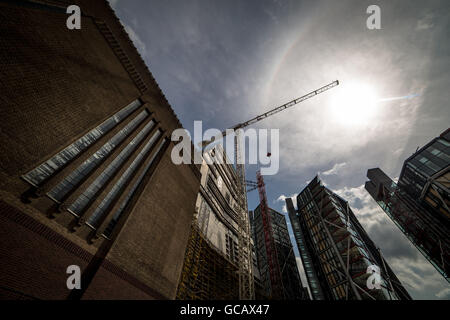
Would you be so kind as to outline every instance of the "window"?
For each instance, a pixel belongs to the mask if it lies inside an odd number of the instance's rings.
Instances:
[[[423,157],[422,156],[419,160],[419,162],[424,163],[425,163],[429,160],[427,158]]]
[[[114,149],[124,140],[129,136],[134,129],[147,118],[148,112],[144,110],[106,143],[90,157],[85,161],[76,169],[66,177],[48,193],[50,197],[59,202],[78,184],[107,157],[111,154]],[[154,124],[153,119],[150,123]]]
[[[432,147],[429,149],[431,150],[431,154],[436,155],[440,154],[441,152],[441,151]]]
[[[429,161],[424,164],[435,172],[439,171],[440,168],[432,162],[430,161]]]
[[[151,130],[154,126],[154,122],[149,122],[133,139],[120,153],[92,183],[69,207],[69,211],[78,216],[85,209],[88,204],[95,196],[102,187],[113,177],[115,173],[126,159],[132,154],[139,144]]]
[[[226,251],[227,255],[232,261],[237,262],[239,257],[238,246],[236,242],[230,235],[226,235]]]
[[[450,143],[444,139],[439,139],[438,142],[447,147],[450,147]]]
[[[22,176],[25,180],[36,187],[51,176],[57,171],[70,162],[92,144],[118,124],[139,107],[142,105],[141,100],[136,100],[118,112],[82,137],[58,153],[48,160],[29,172]]]
[[[129,180],[138,167],[144,160],[159,136],[161,135],[161,131],[159,129],[150,139],[144,147],[139,153],[130,165],[121,176],[113,187],[93,213],[87,221],[87,224],[95,228],[96,228],[99,221],[114,200]]]
[[[155,159],[161,150],[168,140],[169,139],[164,139],[160,144],[151,159],[148,163],[143,171],[140,175],[135,183],[121,203],[120,205],[113,215],[104,233],[105,236],[108,237],[110,236],[115,226],[122,215],[124,210],[132,198],[152,164],[154,163]]]

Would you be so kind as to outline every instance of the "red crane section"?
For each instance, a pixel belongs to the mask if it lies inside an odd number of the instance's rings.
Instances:
[[[270,210],[267,203],[267,199],[263,177],[259,171],[257,171],[257,186],[259,194],[260,202],[260,207],[263,224],[263,227],[268,266],[269,270],[271,286],[272,290],[272,297],[282,299],[284,295],[282,285],[282,281],[280,271],[280,267],[278,261],[278,257],[274,239],[273,234],[273,227],[272,229]]]

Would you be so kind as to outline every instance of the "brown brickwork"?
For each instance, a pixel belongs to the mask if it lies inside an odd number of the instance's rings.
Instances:
[[[199,167],[194,165],[174,165],[169,156],[174,143],[168,142],[146,172],[144,168],[156,148],[151,149],[149,155],[137,169],[108,209],[103,228],[136,182],[141,182],[129,202],[109,239],[102,237],[100,231],[94,231],[45,194],[87,159],[141,111],[147,109],[154,120],[164,133],[159,140],[170,138],[172,131],[181,125],[168,102],[107,1],[0,1],[0,246],[0,299],[174,299],[179,279],[200,180]],[[142,106],[44,182],[36,189],[21,177],[78,139],[136,99],[142,100]],[[119,146],[78,185],[70,193],[64,203],[69,206],[102,172],[141,129],[141,124]],[[84,214],[89,216],[111,190],[148,140],[151,133],[126,160],[115,174],[96,195]],[[66,267],[72,264],[80,265],[85,281],[80,292],[70,292],[66,286]],[[83,13],[81,30],[67,30],[65,9],[70,3],[79,5]],[[92,235],[101,236],[92,243]]]

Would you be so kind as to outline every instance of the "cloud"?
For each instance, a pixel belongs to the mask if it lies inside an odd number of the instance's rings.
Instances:
[[[444,300],[450,300],[450,288],[446,288],[442,290],[436,294],[437,297]]]
[[[433,23],[433,15],[428,13],[424,17],[417,21],[417,24],[415,30],[419,31],[426,30],[433,28],[434,24]]]
[[[116,7],[117,9],[117,4],[119,0],[108,0],[109,4],[110,2],[111,7],[115,9]]]
[[[326,171],[322,172],[321,173],[321,174],[326,176],[331,175],[336,175],[339,171],[342,168],[348,164],[345,162],[342,163],[337,163],[330,169]]]
[[[433,266],[427,261],[377,204],[365,189],[363,184],[357,187],[344,187],[333,191],[348,202],[358,220],[362,225],[372,240],[381,250],[382,254],[401,282],[412,296],[416,299],[430,299],[428,292],[437,292],[435,297],[447,297],[449,292],[443,289],[444,287],[441,275],[437,273]]]
[[[133,28],[126,24],[124,24],[124,27],[130,38],[138,50],[142,57],[148,56],[147,55],[147,48],[145,44],[141,39],[137,33],[135,32]]]
[[[297,194],[292,194],[291,196],[287,196],[283,194],[279,196],[274,202],[282,202],[283,204],[282,211],[283,213],[287,213],[287,209],[286,204],[285,202],[286,198],[291,198],[293,200],[293,204],[296,209],[296,200]]]

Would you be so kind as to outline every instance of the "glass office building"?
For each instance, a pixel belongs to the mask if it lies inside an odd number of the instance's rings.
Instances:
[[[449,198],[450,178],[450,128],[418,150],[405,161],[397,184],[393,181],[379,168],[369,169],[367,173],[368,180],[365,185],[366,189],[386,213],[406,236],[446,280],[450,282],[449,274],[450,254],[450,202]]]
[[[269,207],[268,209],[270,216],[270,229],[266,230],[272,232],[272,237],[278,260],[277,266],[279,270],[273,270],[280,274],[281,283],[273,284],[270,276],[269,265],[267,258],[266,237],[263,219],[260,204],[254,211],[250,211],[250,221],[258,268],[261,275],[261,280],[266,296],[274,299],[297,300],[308,300],[309,298],[306,288],[303,287],[297,265],[293,248],[289,234],[285,216]]]
[[[317,175],[297,197],[297,209],[293,207],[292,199],[287,197],[286,201],[290,219],[313,299],[318,300],[358,300],[365,299],[384,300],[411,299],[408,293],[400,282],[354,215],[347,202],[322,184]],[[367,282],[373,268],[378,268],[380,275],[380,289],[368,289]]]
[[[418,199],[424,206],[435,214],[440,219],[445,223],[450,222],[450,200],[449,196],[450,180],[450,128],[419,150],[406,160],[403,166],[401,174],[398,182],[398,186],[415,199]]]

